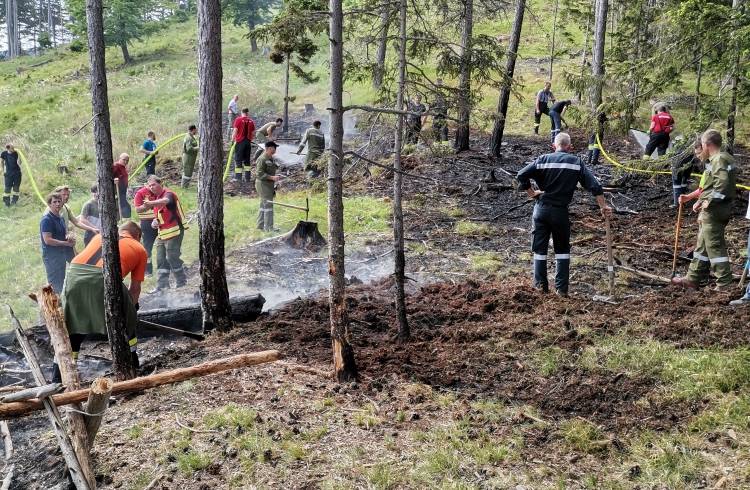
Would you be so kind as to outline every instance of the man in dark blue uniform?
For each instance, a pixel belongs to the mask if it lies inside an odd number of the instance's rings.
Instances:
[[[529,196],[537,200],[533,213],[533,239],[532,248],[534,255],[534,286],[547,293],[549,287],[547,279],[547,256],[549,237],[553,239],[556,263],[555,285],[557,294],[564,296],[568,295],[570,255],[570,224],[568,208],[576,188],[579,183],[594,195],[603,215],[610,217],[613,211],[606,203],[601,185],[586,167],[579,157],[570,153],[571,147],[570,138],[567,133],[559,133],[554,140],[555,152],[541,156],[521,170],[517,176],[521,190],[525,190]],[[531,180],[535,181],[539,189],[535,190],[531,185]]]

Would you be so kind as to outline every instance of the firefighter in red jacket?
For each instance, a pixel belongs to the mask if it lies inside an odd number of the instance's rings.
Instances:
[[[662,105],[655,114],[651,117],[651,123],[649,132],[650,138],[645,149],[644,158],[650,157],[653,153],[656,149],[658,156],[662,156],[666,153],[670,140],[670,134],[674,127],[674,120],[667,110],[666,106]]]
[[[181,247],[186,227],[186,220],[178,196],[172,191],[162,186],[162,182],[160,178],[154,175],[150,175],[146,184],[154,198],[143,204],[153,209],[154,213],[153,227],[158,229],[158,236],[156,240],[157,278],[156,292],[170,288],[170,273],[175,276],[175,287],[179,288],[185,285],[187,281],[181,258]]]

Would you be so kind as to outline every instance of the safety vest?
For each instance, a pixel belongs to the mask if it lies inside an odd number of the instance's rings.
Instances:
[[[168,240],[180,235],[181,229],[185,229],[188,227],[183,225],[186,220],[181,204],[177,195],[165,188],[160,195],[155,199],[161,199],[171,194],[173,201],[173,205],[166,205],[154,210],[159,225],[158,230],[158,237],[162,240]]]
[[[134,197],[134,203],[136,207],[140,206],[144,202],[150,201],[152,196],[151,192],[149,191],[147,187],[143,187],[137,191]],[[142,211],[137,211],[137,214],[140,220],[150,221],[154,219],[154,210],[149,208]],[[141,198],[142,198],[142,202],[139,202]]]

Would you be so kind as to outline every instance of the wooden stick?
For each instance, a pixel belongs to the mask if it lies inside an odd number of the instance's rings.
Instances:
[[[85,418],[86,428],[88,440],[88,444],[92,447],[96,435],[103,419],[103,414],[108,407],[109,400],[112,389],[113,383],[109,378],[96,378],[91,386],[85,411],[89,414]]]
[[[4,441],[4,452],[6,461],[11,459],[13,455],[13,445],[7,422],[3,419],[0,423],[0,434]]]
[[[56,436],[62,453],[65,460],[72,480],[77,490],[88,490],[91,488],[83,475],[80,465],[57,408],[50,398],[44,398],[39,402],[46,410],[52,429]],[[32,371],[32,374],[38,386],[46,384],[41,368],[37,359],[19,321],[10,306],[7,305],[15,330],[16,337],[23,351],[25,357]],[[29,403],[27,402],[15,402],[18,403]]]
[[[615,265],[614,267],[640,276],[646,278],[659,282],[671,284],[671,279],[661,276],[660,276],[643,271],[638,270],[630,267],[619,265]]]
[[[80,381],[75,363],[72,356],[72,349],[68,333],[58,297],[50,285],[42,288],[39,296],[41,300],[40,305],[54,351],[56,359],[60,369],[62,380],[69,391],[80,390]],[[97,488],[90,453],[85,417],[80,413],[83,409],[80,403],[73,403],[73,411],[66,413],[70,432],[71,441],[82,470],[83,475],[91,488]]]
[[[113,383],[111,395],[142,391],[151,388],[230,370],[276,361],[281,358],[280,352],[273,350],[248,354],[242,354],[230,357],[206,362],[195,366],[166,371],[151,375]],[[0,403],[0,418],[10,418],[25,415],[42,408],[41,400],[30,400],[25,402]],[[61,393],[48,398],[57,406],[66,405],[83,401],[87,399],[90,390],[84,389],[76,391]]]
[[[608,215],[605,219],[607,250],[608,269],[609,283],[609,294],[610,298],[614,298],[615,273],[614,270],[613,245],[613,241],[612,237],[610,221]]]
[[[40,399],[47,397],[60,392],[64,390],[64,386],[60,383],[54,383],[38,387],[30,388],[22,390],[0,397],[0,402],[6,403],[16,401],[23,401],[35,398]]]
[[[676,274],[676,269],[678,253],[679,238],[682,219],[683,209],[683,202],[679,201],[678,213],[675,232],[675,237],[673,255],[673,262],[672,266],[671,277],[674,278]]]

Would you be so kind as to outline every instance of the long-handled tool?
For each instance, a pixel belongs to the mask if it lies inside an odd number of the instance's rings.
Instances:
[[[679,237],[680,233],[682,219],[683,209],[683,203],[679,201],[678,213],[675,232],[675,237],[673,255],[673,262],[672,267],[671,278],[674,278],[676,274],[676,269],[678,254]]]
[[[205,340],[205,336],[201,334],[191,332],[175,328],[166,326],[156,323],[141,319],[138,319],[138,323],[145,327],[152,328],[166,332],[170,333],[184,336],[192,339],[199,340]]]
[[[615,275],[614,268],[613,245],[613,241],[612,237],[610,221],[609,217],[605,217],[606,236],[607,246],[608,275],[609,283],[609,291],[610,299],[614,298]]]
[[[306,198],[306,206],[304,207],[273,201],[270,201],[271,204],[298,210],[305,211],[305,221],[308,221],[310,207],[309,209],[309,198]]]
[[[117,203],[118,217],[118,221],[122,221],[123,217],[122,218],[121,199],[121,193],[119,184],[119,180],[115,185],[116,191]]]
[[[750,256],[748,256],[748,258],[743,269],[743,271],[740,279],[739,286],[740,289],[744,289],[744,285],[746,278],[747,280],[748,271],[750,268]]]

